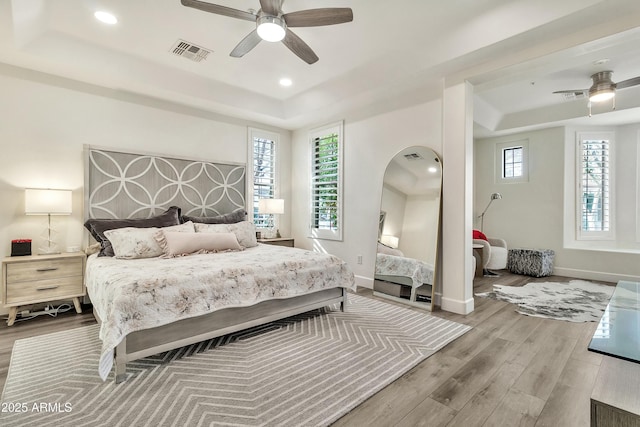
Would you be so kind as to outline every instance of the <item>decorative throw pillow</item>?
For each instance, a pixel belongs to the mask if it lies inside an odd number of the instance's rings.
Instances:
[[[105,231],[104,233],[110,242],[116,258],[123,259],[134,259],[158,257],[162,255],[163,251],[154,236],[160,230],[170,231],[178,233],[194,233],[194,226],[192,222],[186,222],[188,223],[162,228],[153,227],[149,228],[142,228],[128,227]]]
[[[229,232],[209,233],[183,233],[171,231],[167,231],[164,229],[155,233],[155,238],[162,249],[163,253],[162,257],[167,258],[194,254],[224,252],[229,251],[239,251],[243,249],[239,244],[234,233]]]
[[[481,231],[473,229],[473,239],[477,239],[488,240],[487,236],[483,233]]]
[[[212,224],[198,223],[194,223],[194,227],[196,232],[205,233],[226,233],[231,232],[228,224]]]
[[[235,234],[240,244],[241,245],[246,248],[254,247],[258,245],[256,236],[256,232],[255,225],[251,222],[247,221],[244,221],[228,225],[229,229]]]
[[[240,245],[245,248],[248,248],[257,246],[257,242],[254,224],[248,221],[243,221],[235,224],[209,224],[195,223],[196,232],[207,233],[212,233],[231,232],[235,234]]]
[[[201,217],[187,216],[185,215],[181,217],[182,222],[191,221],[195,223],[216,224],[228,224],[241,222],[246,220],[246,212],[243,207],[233,211],[233,212],[221,215],[210,217]]]
[[[101,249],[98,256],[114,256],[112,245],[103,232],[110,230],[127,227],[143,228],[156,227],[164,227],[180,224],[180,207],[172,206],[160,215],[148,218],[128,219],[90,219],[85,222],[84,225],[97,242],[101,244]]]

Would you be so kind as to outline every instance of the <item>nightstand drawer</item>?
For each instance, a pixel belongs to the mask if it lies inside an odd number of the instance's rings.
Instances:
[[[12,305],[23,303],[31,303],[56,299],[56,298],[81,295],[84,293],[82,276],[72,276],[67,277],[7,284],[7,289],[5,305]]]
[[[82,276],[83,272],[83,260],[78,257],[73,258],[69,258],[51,259],[38,261],[10,263],[6,267],[6,280],[8,285],[19,282],[51,279],[72,276]]]

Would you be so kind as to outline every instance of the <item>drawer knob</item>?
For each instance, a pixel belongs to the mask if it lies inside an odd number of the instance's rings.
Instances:
[[[58,269],[57,267],[48,267],[44,268],[40,268],[35,271],[41,272],[54,271]]]
[[[38,291],[42,291],[56,289],[60,286],[57,285],[53,285],[55,286],[39,287],[35,289]]]

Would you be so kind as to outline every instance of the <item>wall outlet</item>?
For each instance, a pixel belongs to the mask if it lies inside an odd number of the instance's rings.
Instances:
[[[363,262],[363,257],[362,255],[358,255],[357,258],[357,264],[362,264]]]

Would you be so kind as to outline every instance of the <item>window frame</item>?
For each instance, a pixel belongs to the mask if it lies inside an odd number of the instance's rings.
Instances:
[[[498,143],[497,143],[495,147],[495,183],[521,183],[529,181],[529,143],[528,139]],[[522,148],[522,175],[518,176],[508,177],[504,177],[504,161],[505,151],[513,148]]]
[[[576,139],[575,166],[574,186],[575,192],[575,211],[574,213],[576,240],[581,241],[597,241],[615,240],[615,171],[615,132],[611,131],[599,131],[597,132],[576,132]],[[582,165],[583,161],[583,141],[608,140],[608,175],[607,180],[609,229],[600,231],[591,231],[582,229],[582,200],[583,196],[582,189],[583,169]]]
[[[309,222],[308,226],[309,232],[309,237],[317,239],[343,241],[343,226],[344,222],[343,213],[343,185],[344,175],[343,171],[344,155],[344,125],[342,121],[309,130],[309,135],[309,182],[310,186],[309,191]],[[314,157],[316,139],[322,138],[331,134],[336,134],[338,139],[337,160],[337,183],[336,187],[338,192],[336,200],[337,206],[336,210],[337,220],[337,224],[335,229],[327,229],[315,227],[315,218],[317,214],[314,201],[314,189],[315,169],[316,163]]]
[[[248,213],[247,217],[255,225],[257,230],[269,230],[269,220],[267,219],[256,222],[256,214],[255,210],[258,208],[257,203],[254,199],[255,195],[255,173],[254,142],[256,138],[269,140],[273,142],[273,159],[272,166],[274,171],[273,178],[273,198],[280,198],[280,173],[279,162],[280,152],[279,154],[280,145],[279,141],[280,137],[279,133],[269,131],[257,128],[248,128],[247,161],[247,176],[252,179],[247,179],[247,189],[246,208]],[[264,217],[272,216],[274,229],[280,228],[280,215],[268,214],[260,216]]]

